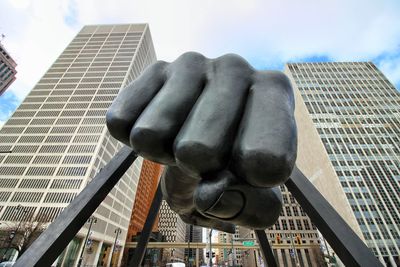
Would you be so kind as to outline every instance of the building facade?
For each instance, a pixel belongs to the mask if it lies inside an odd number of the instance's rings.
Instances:
[[[221,249],[220,248],[218,252],[219,258],[219,263],[230,266],[233,266],[235,261],[234,256],[236,253],[236,249],[232,248],[232,246],[227,245],[227,247]],[[233,239],[234,235],[226,232],[219,231],[218,234],[218,243],[230,244],[233,245]]]
[[[338,181],[352,210],[359,228],[366,243],[380,260],[390,266],[399,266],[400,231],[400,183],[400,94],[372,62],[340,62],[338,63],[290,63],[285,66],[285,71],[290,77],[295,88],[297,108],[304,108],[308,114],[308,120],[312,123],[316,130],[320,141],[324,146],[329,158],[330,163],[333,167]]]
[[[3,223],[0,227],[7,228],[7,224],[28,220],[52,222],[58,215],[92,179],[123,145],[108,134],[105,124],[105,112],[120,90],[137,77],[146,66],[155,61],[155,55],[148,24],[127,24],[125,25],[99,25],[85,26],[75,37],[40,80],[0,131],[0,151],[6,151],[11,153],[0,154],[0,219]],[[90,265],[107,266],[113,257],[114,267],[120,260],[120,249],[116,249],[116,255],[111,255],[117,230],[122,229],[116,244],[124,245],[139,177],[142,160],[138,159],[121,179],[93,215],[97,219],[90,232],[89,242],[84,248],[83,240],[88,231],[89,224],[85,225],[59,258],[58,266],[76,266],[80,251],[84,250],[83,264]],[[17,209],[18,204],[22,204],[24,212]]]
[[[189,267],[191,266],[195,266],[195,261],[197,255],[198,257],[200,262],[202,262],[203,254],[203,249],[190,248],[190,243],[193,242],[201,243],[202,241],[202,233],[203,229],[202,227],[188,224],[186,224],[185,241],[186,242],[188,242],[188,248],[184,250],[185,256],[186,261],[187,259],[188,265]],[[198,255],[195,254],[198,253]]]
[[[154,197],[156,191],[158,186],[159,179],[163,169],[162,165],[147,160],[143,160],[140,176],[136,192],[134,204],[131,215],[131,219],[129,224],[126,242],[131,242],[136,241],[138,236],[142,231]],[[124,265],[128,265],[128,263],[134,252],[134,248],[125,248],[123,257],[123,261]],[[152,232],[158,232],[158,219],[157,219],[153,226]]]
[[[4,47],[0,41],[0,96],[5,92],[10,85],[14,82],[16,78],[15,76],[17,72],[16,69],[17,64],[9,54]]]
[[[163,200],[160,209],[159,214],[158,229],[165,239],[166,242],[185,242],[186,224],[175,212],[171,210],[171,209],[165,200]],[[176,249],[172,248],[169,252],[164,254],[168,256],[167,262],[184,262],[185,259],[184,254],[184,249]]]
[[[158,186],[159,179],[163,170],[163,166],[159,164],[152,162],[148,160],[143,160],[141,171],[134,204],[132,211],[131,218],[128,231],[127,239],[131,242],[130,237],[136,236],[138,232],[142,232],[149,210],[151,205],[156,191]],[[158,219],[152,229],[154,232],[158,231]]]
[[[320,243],[319,234],[316,228],[300,206],[285,186],[281,186],[283,202],[283,207],[280,216],[275,224],[266,231],[268,239],[272,241],[272,246],[275,258],[279,266],[321,266],[323,259],[322,253],[320,249]],[[254,264],[261,264],[263,260],[259,251],[251,250],[241,250],[241,257],[243,266],[262,266]],[[239,238],[244,239],[255,240],[255,236],[254,231],[240,227]]]

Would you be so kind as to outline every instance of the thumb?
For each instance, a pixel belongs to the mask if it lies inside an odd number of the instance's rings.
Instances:
[[[213,218],[256,229],[264,229],[274,224],[278,218],[282,207],[282,199],[279,187],[271,188],[255,187],[250,185],[226,170],[217,174],[213,177],[205,177],[199,184],[194,193],[194,205],[201,213],[208,217]]]

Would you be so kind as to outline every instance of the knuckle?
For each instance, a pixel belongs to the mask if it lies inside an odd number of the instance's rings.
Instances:
[[[290,81],[287,75],[280,71],[258,71],[256,76],[255,81],[264,82],[271,82],[286,90],[286,91],[293,92],[292,86]]]
[[[152,152],[152,148],[154,148],[154,152],[155,154],[156,150],[154,145],[159,143],[159,139],[157,134],[153,129],[146,127],[142,127],[134,126],[131,131],[129,136],[131,145],[135,150],[138,153],[142,155],[147,154]]]
[[[220,158],[216,148],[208,146],[200,142],[192,141],[179,141],[174,143],[174,150],[175,158],[177,163],[181,168],[194,175],[199,175],[210,172],[220,169],[223,164],[223,159]]]
[[[205,59],[205,57],[201,54],[197,52],[189,51],[190,52],[186,52],[181,55],[177,60],[180,59],[188,60]]]
[[[124,118],[121,114],[116,111],[111,107],[111,108],[107,110],[106,115],[106,124],[110,132],[113,132],[114,130],[118,130],[118,128],[127,124],[128,122],[126,118]]]
[[[134,126],[131,131],[130,136],[130,143],[131,147],[135,149],[136,152],[144,157],[156,162],[163,164],[173,164],[174,160],[169,144],[168,134],[164,132],[156,127],[152,127]]]
[[[294,165],[294,160],[290,153],[282,151],[271,151],[249,150],[243,150],[239,152],[241,161],[239,165],[240,167],[240,173],[245,176],[247,181],[251,184],[255,186],[272,187],[284,183],[289,176]]]
[[[227,54],[226,54],[216,59],[222,66],[223,67],[232,67],[244,69],[253,70],[253,69],[251,66],[245,59],[238,55],[231,53]]]
[[[163,67],[169,64],[168,62],[161,60],[157,60],[154,64],[153,62],[153,66],[158,67]]]
[[[129,141],[127,138],[126,133],[129,133],[130,128],[130,124],[129,120],[125,117],[121,115],[121,113],[116,111],[111,108],[106,113],[106,125],[111,135],[116,139],[128,145],[129,145]]]
[[[173,72],[177,69],[180,71],[188,71],[192,70],[198,72],[202,72],[203,66],[204,64],[207,60],[207,58],[201,54],[196,52],[187,52],[178,57],[174,62],[173,61],[169,67],[169,70]]]
[[[159,60],[154,63],[148,66],[139,77],[139,78],[143,76],[149,75],[151,76],[158,75],[164,73],[165,69],[170,63],[169,63],[165,61]]]
[[[146,138],[149,139],[152,133],[147,130],[149,129],[145,129],[141,127],[133,127],[130,134],[130,142],[132,146],[136,149],[138,153],[142,151],[141,150],[140,148],[146,143],[144,139]]]

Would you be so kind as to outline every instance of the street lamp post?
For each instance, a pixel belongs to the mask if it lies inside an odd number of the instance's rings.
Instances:
[[[289,232],[292,252],[293,252],[296,264],[296,266],[300,266],[299,260],[296,247],[295,246],[293,239],[291,226],[289,223]],[[294,201],[292,202],[292,198],[289,198],[289,205],[292,209],[293,211],[294,207],[292,204],[293,203],[295,203]]]
[[[111,266],[113,266],[113,260],[112,262],[114,254],[117,242],[118,236],[122,231],[120,228],[116,228],[118,229],[115,229],[114,233],[116,233],[116,235],[113,248],[111,256]]]
[[[231,254],[232,262],[232,266],[235,267],[235,258],[237,258],[233,255],[235,254],[234,251],[233,240],[234,242],[234,236],[235,235],[231,234]]]
[[[88,231],[86,235],[85,239],[81,252],[77,267],[80,267],[82,263],[83,259],[83,257],[85,249],[90,233],[92,226],[92,224],[96,224],[97,222],[97,218],[96,218],[92,216],[92,217],[89,218],[87,222],[91,223],[89,225]]]
[[[4,261],[6,259],[7,255],[8,252],[11,247],[13,241],[16,235],[17,235],[22,222],[22,221],[26,218],[22,217],[16,229],[16,230],[11,232],[9,238],[10,240],[8,245],[2,257],[2,261]],[[19,214],[20,210],[24,213],[25,213],[28,211],[22,208],[24,207],[20,204],[16,207],[17,214],[18,212]],[[9,153],[11,153],[10,151]]]
[[[191,235],[193,228],[193,226],[191,225],[189,225],[189,229],[188,244],[188,251],[187,262],[189,267],[191,266],[190,257],[191,253],[189,252],[191,252],[190,247],[190,242],[192,237]]]
[[[213,229],[211,228],[209,232],[209,245],[210,249],[209,254],[209,263],[210,267],[214,266],[212,264],[212,233]]]

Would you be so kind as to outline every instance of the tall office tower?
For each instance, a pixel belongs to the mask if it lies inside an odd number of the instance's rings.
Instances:
[[[285,70],[295,86],[297,109],[305,110],[303,120],[304,124],[313,124],[318,141],[323,143],[338,180],[356,219],[366,243],[380,260],[392,266],[400,265],[399,253],[400,243],[400,184],[400,143],[399,139],[400,127],[400,94],[374,64],[369,62],[349,62],[347,63],[309,63],[287,64]]]
[[[308,266],[318,266],[318,263],[321,257],[320,244],[318,231],[301,207],[286,188],[285,186],[281,186],[281,189],[283,201],[283,207],[278,221],[266,231],[267,236],[272,241],[273,251],[278,264],[284,266]],[[259,262],[260,256],[259,251],[245,250],[242,254],[243,261],[248,261],[251,265],[256,262]],[[240,227],[240,238],[255,238],[254,232]]]
[[[186,224],[182,220],[175,212],[171,210],[169,206],[165,200],[163,200],[160,209],[159,216],[158,229],[160,233],[164,236],[166,242],[185,242]],[[168,260],[184,262],[184,249],[171,249]]]
[[[283,207],[280,215],[276,223],[271,227],[266,230],[267,237],[271,242],[274,255],[279,266],[289,266],[293,267],[298,266],[324,266],[324,258],[320,248],[320,237],[316,228],[301,207],[287,189],[283,185],[281,187],[283,202]],[[243,249],[237,249],[234,251],[238,265],[250,267],[257,267],[265,265],[264,260],[258,249],[245,248]],[[234,239],[234,243],[241,243],[244,241],[252,241],[257,243],[254,231],[240,226],[237,230]]]
[[[0,131],[0,151],[12,151],[0,156],[0,220],[4,222],[1,226],[27,220],[51,222],[76,196],[91,180],[122,146],[108,134],[105,124],[105,112],[121,88],[129,83],[149,64],[156,60],[148,24],[127,24],[125,25],[101,25],[85,26],[66,48],[33,89]],[[124,243],[129,223],[142,161],[138,159],[122,178],[93,215],[98,220],[91,227],[89,247],[85,247],[83,265],[107,265],[112,257],[116,263],[121,257],[110,255],[118,229],[122,230],[118,237],[117,243]],[[58,265],[74,266],[84,245],[82,241],[87,233],[88,222],[59,258]],[[16,209],[20,203],[24,207]]]
[[[232,255],[233,261],[234,261],[233,265],[236,266],[243,266],[243,264],[241,258],[242,254],[242,250],[240,249],[234,249]],[[233,240],[234,242],[238,242],[241,237],[240,230],[244,227],[238,226],[236,226],[235,231],[235,232],[233,235]]]
[[[17,72],[15,68],[16,68],[17,64],[9,54],[4,47],[0,41],[0,96],[1,96],[16,78],[15,76]]]
[[[189,225],[191,224],[186,224],[185,241],[189,243],[188,246],[190,247],[190,242],[202,243],[202,232],[203,228],[199,226]],[[201,249],[197,250],[196,248],[186,248],[184,254],[185,252],[185,258],[190,260],[190,259],[194,261],[196,258],[196,251],[198,251],[198,257],[200,261],[203,256],[203,249]]]
[[[143,229],[153,199],[157,188],[159,179],[163,169],[161,165],[147,160],[143,160],[140,176],[139,182],[137,187],[133,209],[132,208],[131,218],[126,239],[126,242],[132,242],[137,240],[140,233]],[[124,258],[123,262],[127,265],[134,252],[134,248],[125,248],[123,258]],[[152,232],[158,232],[158,220],[156,220],[153,227]]]
[[[129,226],[128,232],[128,236],[135,236],[143,230],[144,225],[158,185],[159,179],[163,170],[162,165],[147,160],[143,160],[138,187],[136,192],[134,205],[132,210],[131,219]],[[153,227],[153,231],[158,231],[158,222]]]
[[[228,263],[228,266],[233,266],[233,261],[232,263],[233,257],[233,251],[232,247],[228,247],[220,249],[219,248],[220,262],[223,263]],[[233,235],[225,232],[219,231],[218,234],[218,243],[232,244],[233,238],[232,240]]]

